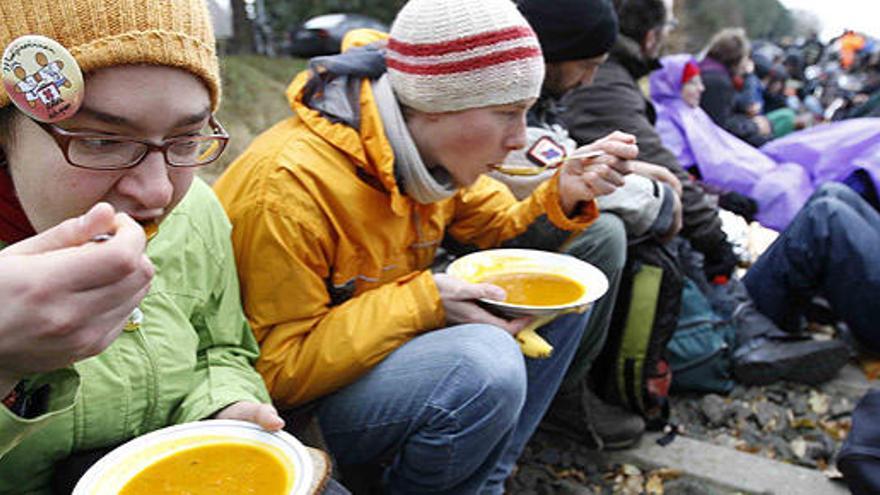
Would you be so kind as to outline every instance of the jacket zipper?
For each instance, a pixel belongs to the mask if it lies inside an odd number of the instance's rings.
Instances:
[[[157,367],[144,334],[145,329],[142,326],[136,333],[148,363],[147,365],[146,382],[148,390],[146,395],[147,405],[146,411],[144,417],[143,425],[149,430],[153,430],[153,418],[157,405],[157,390],[158,386],[157,379]]]

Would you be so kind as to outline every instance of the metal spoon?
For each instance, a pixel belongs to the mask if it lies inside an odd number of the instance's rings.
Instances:
[[[494,170],[507,175],[518,176],[533,176],[541,173],[548,168],[553,168],[565,162],[577,159],[587,159],[591,160],[606,154],[602,151],[595,151],[577,153],[550,161],[542,166],[528,166],[507,164],[503,163],[494,165]]]

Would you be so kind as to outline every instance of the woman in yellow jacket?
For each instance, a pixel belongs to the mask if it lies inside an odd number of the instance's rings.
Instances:
[[[524,359],[512,336],[528,321],[507,321],[489,314],[473,302],[480,297],[504,298],[503,290],[491,285],[466,283],[428,270],[444,235],[479,248],[503,245],[555,249],[597,218],[594,197],[616,189],[638,151],[631,136],[615,135],[595,145],[609,154],[598,164],[570,163],[519,203],[504,185],[483,175],[525,143],[525,114],[541,88],[544,64],[535,34],[509,0],[411,0],[399,13],[387,42],[348,50],[340,56],[312,60],[311,70],[297,76],[286,92],[294,115],[259,136],[218,181],[215,188],[233,223],[233,241],[247,314],[262,348],[258,365],[277,404],[284,409],[313,403],[329,446],[342,466],[390,459],[384,480],[390,493],[502,493],[504,481],[551,400],[580,341],[586,315],[563,316],[541,330],[557,351],[547,360]],[[347,45],[374,39],[362,32],[348,36]]]

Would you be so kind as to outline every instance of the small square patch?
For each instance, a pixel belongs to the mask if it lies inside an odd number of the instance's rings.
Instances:
[[[538,166],[545,167],[552,164],[549,168],[553,168],[557,167],[561,164],[560,159],[566,156],[565,148],[548,136],[543,136],[534,143],[529,149],[526,154],[528,160]]]

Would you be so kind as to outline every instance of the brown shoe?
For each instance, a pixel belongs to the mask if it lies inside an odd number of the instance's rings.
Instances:
[[[566,393],[559,392],[542,421],[540,428],[567,436],[594,450],[611,450],[629,448],[638,442],[645,430],[645,423],[642,417],[621,407],[605,403],[584,384],[575,391]]]

